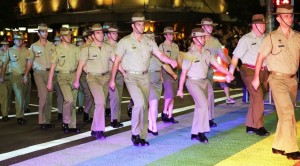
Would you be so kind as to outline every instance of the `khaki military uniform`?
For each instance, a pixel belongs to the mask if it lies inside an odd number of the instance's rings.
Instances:
[[[93,118],[95,107],[95,105],[94,100],[88,85],[86,77],[87,77],[87,74],[83,71],[80,77],[79,83],[80,81],[80,86],[79,91],[82,90],[83,94],[83,98],[84,112],[89,114],[89,118]],[[87,47],[91,44],[87,44],[85,43],[79,48],[82,49],[85,47]],[[80,100],[79,98],[78,96],[78,100]],[[79,105],[80,107],[80,104]]]
[[[108,93],[109,71],[109,62],[111,59],[112,53],[111,48],[107,43],[103,43],[100,49],[94,42],[88,46],[81,49],[80,56],[80,60],[85,62],[86,66],[87,76],[87,82],[94,98],[95,107],[94,116],[91,128],[92,131],[105,131],[105,108],[106,100]]]
[[[3,59],[3,63],[8,64],[9,62],[11,69],[11,74],[10,78],[12,86],[15,96],[16,117],[17,118],[23,118],[24,114],[25,94],[24,75],[25,74],[27,61],[33,59],[33,56],[32,56],[27,48],[23,47],[19,50],[16,46],[12,46],[7,52],[6,51]]]
[[[57,77],[57,81],[64,98],[63,109],[63,121],[65,124],[69,124],[68,128],[76,128],[76,108],[77,90],[73,87],[73,83],[75,80],[75,73],[77,68],[79,57],[79,48],[78,48],[74,45],[70,44],[68,49],[65,48],[64,45],[61,44],[56,47],[55,46],[54,52],[51,57],[51,63],[55,63],[57,65],[56,68],[57,73],[58,71]]]
[[[291,30],[288,37],[285,36],[280,28],[270,33],[263,41],[259,50],[259,53],[266,56],[266,60],[268,69],[271,73],[269,77],[269,83],[276,108],[278,116],[278,122],[273,145],[273,148],[280,150],[282,150],[286,153],[298,152],[299,150],[297,142],[297,135],[296,122],[294,110],[298,89],[298,81],[295,75],[298,70],[299,66],[300,46],[300,36],[299,32]]]
[[[159,50],[156,43],[144,35],[140,43],[135,37],[133,33],[131,34],[121,39],[117,45],[116,50],[116,55],[122,57],[122,68],[126,71],[126,75],[124,79],[128,90],[131,97],[134,103],[134,107],[132,111],[132,134],[136,136],[136,135],[140,135],[140,139],[145,139],[147,134],[148,124],[148,104],[149,90],[150,84],[148,71],[150,62],[150,56],[153,51]]]
[[[119,70],[116,75],[115,81],[116,85],[116,87],[114,91],[112,91],[109,87],[109,100],[111,112],[111,120],[112,122],[115,118],[118,122],[120,122],[121,116],[121,105],[123,93],[124,83],[124,78],[121,72]],[[107,43],[111,48],[112,46],[111,51],[113,51],[109,54],[112,54],[114,57],[114,50],[116,46],[117,45],[112,45],[107,42]],[[110,61],[109,69],[111,73],[113,62],[114,61]]]
[[[183,59],[182,70],[188,70],[187,75],[186,87],[193,98],[195,103],[193,122],[192,126],[191,133],[192,134],[198,135],[198,133],[204,133],[210,131],[209,122],[209,111],[208,92],[208,88],[210,84],[208,78],[207,80],[208,71],[210,67],[210,63],[216,61],[214,56],[212,56],[208,50],[202,48],[202,52],[199,52],[193,45],[187,54],[191,57],[188,59]]]
[[[257,90],[254,89],[252,85],[252,81],[254,78],[256,59],[258,54],[258,50],[261,44],[264,37],[257,37],[255,33],[252,31],[245,35],[239,40],[238,44],[233,53],[236,57],[240,58],[243,64],[240,69],[241,76],[244,83],[246,87],[250,94],[250,104],[248,110],[246,121],[246,126],[258,129],[259,128],[264,126],[264,120],[263,116],[264,112],[264,96],[267,91],[267,86],[268,72],[266,68],[266,63],[264,63],[260,73],[260,80],[261,84]]]
[[[2,116],[8,116],[8,113],[9,115],[11,109],[10,105],[12,102],[11,96],[12,94],[12,86],[10,80],[10,65],[8,65],[6,69],[6,76],[4,82],[0,84],[0,100]],[[2,74],[1,72],[2,68],[2,64],[3,64],[2,60],[4,56],[4,52],[2,51],[0,51],[0,74]]]
[[[33,65],[34,75],[34,79],[37,87],[39,100],[39,124],[50,124],[51,119],[52,99],[52,92],[47,91],[47,83],[51,64],[50,61],[51,55],[53,54],[55,46],[54,44],[48,41],[47,42],[46,46],[41,45],[40,41],[37,41],[31,45],[30,50],[31,53],[34,57]]]
[[[214,72],[212,66],[209,66],[208,75],[207,77],[210,83],[208,86],[208,100],[209,114],[209,118],[211,121],[214,117],[214,100],[213,83],[213,78]],[[212,56],[216,57],[216,56],[219,51],[224,51],[222,50],[222,46],[221,44],[215,37],[211,37],[210,39],[205,41],[205,45],[204,48],[209,50],[210,51]]]
[[[174,80],[174,79],[168,72],[163,69],[162,71],[162,75],[164,88],[164,99],[171,99],[175,97],[176,97],[176,93],[178,89],[178,80]],[[165,43],[160,44],[159,49],[161,50],[172,59],[177,61],[180,53],[178,45],[174,43],[170,46],[164,42]],[[175,74],[177,74],[177,70],[176,68],[172,70],[174,70]]]

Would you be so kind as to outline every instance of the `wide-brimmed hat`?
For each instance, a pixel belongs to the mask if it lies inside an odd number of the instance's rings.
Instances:
[[[82,32],[82,37],[86,37],[91,35],[91,33],[90,29],[87,29]]]
[[[142,22],[148,22],[151,20],[146,20],[144,14],[142,13],[134,13],[132,16],[131,21],[128,23]]]
[[[9,42],[5,40],[3,40],[3,42],[2,40],[0,44],[3,45],[9,45]]]
[[[47,31],[48,29],[47,25],[43,23],[41,23],[39,24],[37,29],[39,30],[37,31]]]
[[[294,13],[294,7],[290,4],[281,4],[283,5],[278,5],[276,11],[276,13],[269,13],[274,15],[281,14],[300,14],[300,13]]]
[[[178,34],[178,32],[174,32],[173,28],[171,27],[165,27],[163,33],[160,34]]]
[[[115,25],[111,25],[107,30],[107,32],[118,32],[119,30],[119,28]]]
[[[19,33],[15,33],[17,34],[14,34],[13,39],[22,39],[23,41],[23,34]]]
[[[194,30],[193,28],[190,36],[191,38],[203,36],[207,35],[203,29],[201,28],[194,28]]]
[[[69,30],[69,29],[65,27],[61,27],[60,30],[60,36],[69,35],[71,35],[73,32]]]
[[[92,26],[90,30],[91,32],[96,31],[102,31],[103,30],[101,24],[99,23],[97,23],[93,25]]]
[[[257,24],[267,24],[267,23],[263,14],[254,14],[252,17],[252,22],[248,25]]]
[[[200,24],[195,24],[198,25],[209,25],[214,26],[218,25],[216,22],[215,24],[211,18],[204,18],[202,19]]]
[[[160,37],[158,36],[157,36],[154,34],[155,33],[149,30],[144,33],[146,37],[147,36],[149,39],[150,37],[153,41],[155,38],[156,37]]]

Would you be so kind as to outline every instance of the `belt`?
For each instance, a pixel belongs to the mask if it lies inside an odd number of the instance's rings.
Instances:
[[[254,65],[246,64],[247,63],[243,64],[246,68],[252,69],[255,70],[255,66]],[[263,68],[262,66],[260,70],[267,70],[267,67],[265,65]]]
[[[24,73],[11,73],[12,75],[21,76],[22,74],[22,76],[26,74]]]
[[[289,78],[292,78],[296,76],[296,74],[288,74],[277,72],[271,71],[271,73],[272,75],[281,76]]]
[[[147,71],[126,71],[126,73],[133,74],[141,74],[139,75],[147,74],[149,72]]]
[[[50,68],[36,68],[33,70],[44,71],[50,71]]]
[[[148,72],[161,72],[161,70],[151,70]]]
[[[56,73],[61,73],[68,74],[73,73],[77,70],[69,71],[65,71],[59,70],[61,71],[56,71]]]
[[[195,80],[205,80],[207,78],[202,78],[192,77],[188,77],[188,79]]]
[[[103,76],[108,74],[110,72],[108,71],[104,73],[98,73],[88,72],[88,74],[96,76]]]

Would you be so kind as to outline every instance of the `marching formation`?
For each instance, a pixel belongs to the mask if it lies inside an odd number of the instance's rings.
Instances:
[[[195,103],[191,134],[191,140],[196,140],[202,143],[209,143],[208,139],[205,134],[218,125],[214,121],[214,101],[213,84],[217,79],[226,94],[228,104],[235,104],[234,99],[230,98],[228,85],[234,78],[233,74],[240,58],[242,64],[239,69],[243,81],[250,95],[250,103],[245,124],[245,133],[261,136],[271,135],[264,125],[264,97],[270,86],[278,115],[278,123],[272,150],[274,154],[286,155],[288,159],[299,160],[300,156],[299,148],[297,144],[296,122],[294,112],[298,86],[296,74],[299,67],[300,45],[300,34],[291,28],[293,21],[293,6],[286,4],[278,7],[275,14],[280,27],[269,34],[265,34],[265,19],[263,14],[253,14],[251,25],[251,31],[240,39],[231,59],[218,40],[212,36],[215,24],[211,18],[203,18],[196,28],[192,29],[190,36],[191,43],[189,49],[186,53],[180,52],[178,45],[173,42],[175,32],[173,27],[166,26],[162,34],[166,40],[158,46],[155,41],[155,34],[149,31],[144,33],[146,19],[142,13],[133,14],[130,24],[133,32],[118,41],[119,28],[114,25],[105,30],[99,23],[94,24],[88,31],[84,31],[81,38],[76,39],[76,45],[71,44],[72,32],[67,28],[61,27],[59,36],[55,36],[54,42],[48,41],[48,28],[46,24],[39,24],[37,33],[39,40],[33,43],[28,50],[23,44],[23,35],[16,33],[13,37],[14,46],[9,48],[8,41],[1,41],[1,56],[0,101],[3,121],[8,121],[12,92],[15,94],[15,106],[17,123],[21,125],[27,124],[24,115],[30,94],[30,71],[32,70],[38,93],[39,103],[38,114],[38,123],[41,129],[56,128],[51,122],[51,114],[53,90],[57,95],[58,118],[62,121],[62,129],[64,133],[73,132],[77,133],[81,130],[77,127],[76,108],[77,98],[81,99],[79,103],[79,110],[83,112],[83,122],[91,122],[91,135],[97,139],[105,139],[105,112],[108,97],[111,111],[111,127],[116,128],[124,127],[121,121],[121,102],[125,83],[134,105],[131,114],[131,140],[134,146],[148,146],[147,133],[158,135],[157,123],[158,111],[158,104],[164,88],[164,107],[161,113],[162,122],[175,124],[180,123],[173,117],[174,98],[178,96],[183,98],[184,83]],[[214,78],[214,72],[218,73],[218,77]]]

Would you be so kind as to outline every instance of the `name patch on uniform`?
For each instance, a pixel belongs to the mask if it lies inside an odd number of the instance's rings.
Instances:
[[[93,55],[94,58],[98,56],[97,55]]]
[[[61,56],[61,58],[65,58],[65,56]]]
[[[252,43],[251,45],[256,45],[256,43]]]
[[[133,45],[132,49],[136,49],[135,45],[134,47]]]
[[[284,45],[280,45],[277,47],[284,47]]]

